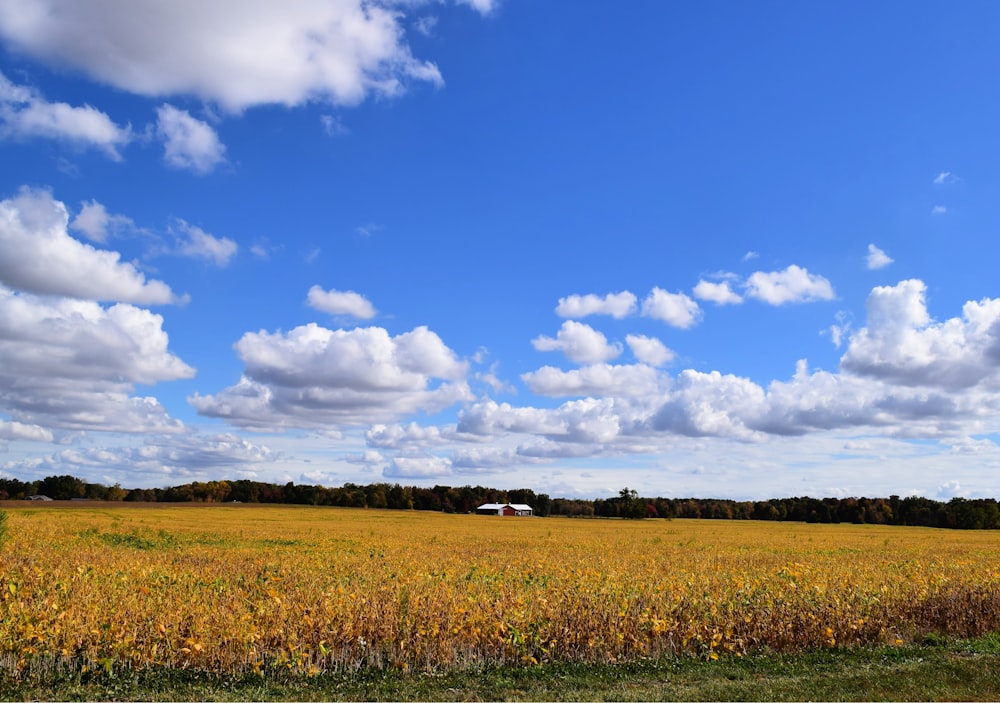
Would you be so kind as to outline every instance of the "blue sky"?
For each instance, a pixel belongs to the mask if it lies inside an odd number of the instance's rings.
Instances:
[[[750,498],[859,495],[996,496],[1000,491],[1000,302],[995,235],[1000,223],[998,7],[994,3],[574,2],[387,0],[294,3],[0,0],[0,475],[29,479],[64,473],[132,487],[235,478],[332,485],[377,482],[528,487],[558,496],[605,496],[627,486],[647,495]]]

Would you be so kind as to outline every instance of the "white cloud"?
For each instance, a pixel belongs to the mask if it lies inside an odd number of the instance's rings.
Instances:
[[[488,14],[494,10],[499,4],[499,0],[458,0],[458,4],[465,4],[475,9],[483,14]]]
[[[58,474],[85,476],[97,474],[133,485],[139,475],[147,477],[147,482],[156,485],[172,480],[217,480],[221,468],[229,476],[241,473],[251,473],[258,467],[275,462],[281,455],[262,445],[256,444],[230,434],[210,435],[195,433],[150,436],[140,445],[134,446],[70,448],[33,460],[30,465],[26,462],[12,462],[6,467],[21,473],[29,472],[39,476]]]
[[[69,218],[64,204],[55,200],[48,191],[22,188],[17,196],[0,202],[0,283],[14,289],[38,294],[59,295],[92,300],[158,304],[176,302],[175,296],[166,284],[157,280],[148,281],[132,264],[121,262],[117,252],[96,249],[69,236],[67,230]]]
[[[206,174],[225,161],[225,148],[220,141],[214,129],[206,123],[193,117],[186,111],[165,104],[157,109],[157,133],[164,142],[164,157],[167,164],[174,168],[191,170],[197,173]]]
[[[48,429],[37,425],[20,423],[15,421],[11,422],[0,420],[0,441],[9,440],[24,440],[31,441],[52,442],[54,438],[53,433]]]
[[[223,237],[216,237],[195,226],[180,221],[179,226],[186,236],[181,242],[178,251],[180,255],[192,258],[203,259],[211,262],[220,267],[226,266],[238,250],[238,246],[233,240]]]
[[[215,237],[196,226],[190,224],[181,219],[176,219],[172,229],[179,230],[182,236],[178,243],[176,253],[182,256],[206,260],[220,267],[226,266],[238,250],[238,246],[232,239]]]
[[[941,215],[947,213],[947,207],[943,205],[935,205],[931,210],[931,215]]]
[[[651,419],[651,426],[656,430],[697,437],[704,436],[718,436],[742,439],[754,439],[756,433],[747,427],[747,416],[757,415],[766,395],[758,385],[747,379],[717,372],[705,373],[692,370],[685,370],[679,374],[669,394],[668,399]]]
[[[555,311],[558,316],[566,318],[580,318],[596,314],[609,315],[617,319],[621,319],[635,312],[637,300],[635,295],[628,291],[623,291],[618,293],[609,293],[602,298],[594,294],[580,295],[571,295],[560,299]]]
[[[895,261],[882,250],[873,244],[868,244],[868,254],[866,260],[866,265],[869,270],[875,270],[884,268]]]
[[[833,288],[829,281],[822,276],[811,274],[805,269],[795,265],[791,265],[782,271],[772,272],[755,272],[747,279],[746,288],[748,296],[773,305],[781,305],[789,303],[799,303],[823,300],[830,300],[834,298]]]
[[[950,172],[944,171],[941,172],[934,178],[933,183],[937,185],[941,185],[953,183],[959,181],[958,177]]]
[[[835,316],[836,322],[828,329],[834,346],[839,348],[852,330],[853,324],[848,313],[840,311]]]
[[[996,457],[1000,452],[1000,446],[995,442],[989,439],[975,439],[971,437],[959,437],[947,443],[952,454],[966,455],[984,457]]]
[[[245,374],[239,383],[213,396],[193,395],[188,401],[203,415],[223,418],[237,425],[256,429],[325,428],[388,422],[419,411],[434,413],[471,397],[465,378],[467,367],[435,334],[423,326],[391,338],[385,329],[375,327],[333,331],[311,323],[284,333],[246,333],[234,347],[245,365]]]
[[[512,406],[506,403],[498,404],[493,401],[485,401],[468,406],[460,413],[457,432],[494,437],[507,433],[515,433],[539,436],[548,440],[580,444],[613,442],[622,430],[623,410],[612,398],[583,398],[566,402],[555,409],[543,409]],[[571,450],[573,455],[579,455],[578,450]],[[587,449],[586,454],[592,454],[593,450]]]
[[[383,449],[398,449],[404,446],[409,447],[427,447],[441,443],[441,433],[439,428],[433,426],[425,427],[412,422],[405,426],[378,424],[372,426],[365,434],[367,446]]]
[[[110,234],[122,230],[130,230],[135,229],[135,223],[126,216],[108,213],[104,205],[94,200],[88,202],[81,203],[81,210],[69,225],[71,229],[81,232],[90,240],[105,244]]]
[[[384,229],[384,226],[376,223],[369,223],[355,228],[355,232],[359,235],[366,238]]]
[[[353,106],[370,95],[393,96],[403,91],[408,81],[442,85],[441,75],[435,64],[415,59],[404,38],[402,5],[391,2],[297,0],[294,4],[248,3],[237,0],[177,0],[167,3],[121,3],[111,0],[83,3],[72,0],[50,0],[43,6],[15,0],[1,0],[0,5],[0,36],[20,51],[54,64],[78,68],[100,81],[137,94],[149,96],[194,95],[234,113],[261,104],[299,105],[311,101]],[[495,4],[486,0],[467,0],[481,13],[489,12]]]
[[[867,327],[855,333],[841,362],[843,368],[853,373],[869,376],[900,384],[926,386],[954,390],[970,387],[988,381],[995,384],[1000,360],[1000,299],[985,299],[979,302],[969,301],[964,305],[962,318],[952,318],[940,323],[933,322],[926,307],[926,285],[920,280],[908,280],[891,287],[876,287],[867,301]]]
[[[452,473],[450,460],[444,457],[432,456],[424,456],[422,457],[394,457],[383,471],[385,477],[394,478],[418,479],[450,476]]]
[[[434,30],[438,23],[439,19],[437,16],[432,15],[428,15],[416,19],[413,24],[413,25],[417,32],[427,37],[433,36]]]
[[[322,115],[320,119],[324,129],[324,133],[328,136],[334,137],[349,134],[350,130],[345,126],[339,118],[333,115]]]
[[[372,303],[363,296],[353,291],[323,290],[319,285],[313,285],[308,292],[307,301],[310,307],[334,315],[349,315],[358,319],[370,319],[376,316],[377,312]]]
[[[660,320],[672,326],[684,329],[690,328],[698,323],[701,318],[701,311],[697,303],[684,293],[670,293],[655,286],[643,302],[641,315]]]
[[[549,366],[521,375],[522,379],[533,393],[548,396],[605,396],[628,397],[634,395],[644,396],[656,392],[658,385],[658,374],[654,368],[644,364],[624,365],[595,364],[581,368],[565,371]]]
[[[610,360],[620,355],[623,349],[620,344],[610,344],[602,333],[585,324],[567,320],[562,324],[556,338],[540,336],[531,341],[537,351],[561,351],[571,360],[578,363],[596,363]]]
[[[168,339],[161,316],[127,304],[117,304],[106,309],[94,302],[59,298],[38,298],[0,288],[0,410],[16,420],[45,427],[132,432],[178,432],[183,426],[169,417],[156,399],[129,397],[136,384],[151,385],[155,383],[194,377],[194,370],[168,351]]]
[[[760,257],[759,253],[755,251],[747,251],[741,259],[745,262],[757,259]]]
[[[732,290],[729,281],[713,282],[704,280],[700,280],[693,290],[693,292],[696,298],[713,302],[719,305],[738,304],[743,302],[743,298],[737,293]]]
[[[640,335],[626,335],[626,342],[639,362],[653,366],[661,366],[673,360],[675,356],[674,352],[665,346],[659,339]]]
[[[79,107],[60,102],[48,102],[34,91],[23,86],[13,85],[0,71],[0,138],[26,139],[31,138],[47,138],[100,149],[115,161],[121,160],[120,149],[133,140],[130,126],[121,127],[115,124],[108,115],[88,105]],[[0,6],[0,16],[4,12]]]
[[[959,481],[953,480],[940,485],[935,496],[934,497],[939,500],[946,501],[956,497],[963,497],[967,494],[962,488]]]
[[[500,469],[505,469],[523,464],[536,462],[529,457],[521,455],[516,449],[489,446],[460,449],[452,453],[449,458],[453,469],[460,473],[494,473]]]
[[[494,361],[487,372],[479,372],[475,374],[475,379],[485,384],[491,388],[494,393],[516,393],[516,389],[498,376],[499,363]]]
[[[811,371],[803,360],[790,381],[774,381],[765,388],[748,379],[724,373],[684,370],[674,380],[646,366],[629,367],[596,365],[568,372],[547,367],[522,377],[535,393],[550,395],[593,395],[601,410],[600,425],[621,427],[621,436],[675,435],[759,441],[766,436],[799,435],[820,431],[865,428],[890,435],[934,437],[996,429],[995,417],[1000,408],[1000,300],[969,301],[963,308],[963,318],[932,323],[923,301],[924,285],[918,281],[905,281],[894,288],[874,288],[869,301],[867,327],[853,332],[845,323],[843,333],[852,335],[839,372]],[[565,406],[551,410],[482,403],[466,409],[460,417],[458,430],[475,434],[515,433],[542,436],[551,441],[570,441]]]

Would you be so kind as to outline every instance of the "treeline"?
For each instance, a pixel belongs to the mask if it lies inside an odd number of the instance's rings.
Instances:
[[[302,504],[306,505],[437,511],[453,513],[468,513],[485,503],[522,503],[531,505],[537,515],[550,515],[551,501],[547,494],[538,494],[529,489],[501,490],[477,486],[452,487],[448,486],[415,487],[384,483],[361,485],[347,483],[340,487],[289,483],[283,485],[247,480],[196,482],[165,488],[131,489],[86,482],[73,476],[53,476],[30,482],[0,478],[0,499],[25,499],[30,496],[41,495],[57,500],[100,500],[134,502],[173,502]]]
[[[522,503],[530,505],[537,516],[607,517],[612,518],[687,518],[902,525],[965,529],[1000,529],[1000,504],[994,499],[953,498],[945,503],[921,497],[857,498],[784,498],[761,501],[739,501],[724,499],[645,498],[626,488],[613,498],[592,500],[556,498],[528,489],[502,490],[479,486],[454,487],[438,485],[431,488],[382,483],[363,485],[347,483],[340,487],[287,483],[283,485],[246,480],[196,482],[165,488],[133,489],[89,483],[72,476],[53,476],[30,482],[0,478],[0,499],[23,499],[40,494],[58,500],[98,500],[136,502],[270,503],[470,513],[483,503]]]
[[[600,517],[650,517],[720,519],[899,525],[965,529],[1000,529],[1000,504],[994,499],[968,499],[957,497],[945,502],[914,496],[902,498],[894,494],[888,498],[825,498],[795,497],[756,501],[739,501],[723,499],[694,499],[642,498],[626,488],[616,498],[588,501],[553,501],[561,514],[592,515]]]

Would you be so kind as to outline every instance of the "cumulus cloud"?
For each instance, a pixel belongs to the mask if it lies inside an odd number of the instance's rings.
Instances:
[[[383,471],[384,476],[390,478],[419,479],[451,476],[451,462],[448,458],[435,456],[423,456],[421,457],[396,457],[390,460],[389,464]]]
[[[457,431],[461,433],[494,437],[509,433],[533,435],[560,442],[580,443],[609,442],[617,437],[622,428],[622,417],[614,400],[610,398],[586,398],[566,402],[554,410],[528,407],[516,407],[506,403],[499,404],[492,400],[476,403],[466,407],[459,415]]]
[[[746,291],[748,296],[772,305],[780,305],[834,299],[833,287],[827,279],[821,276],[809,273],[806,269],[795,265],[791,265],[782,271],[770,272],[755,272],[746,281]]]
[[[571,295],[560,299],[555,310],[556,314],[565,318],[579,318],[596,314],[609,315],[617,319],[621,319],[635,312],[637,300],[636,296],[627,290],[617,293],[609,293],[602,298],[594,294],[580,295]]]
[[[220,141],[216,132],[209,124],[193,117],[186,111],[164,104],[157,111],[157,135],[164,141],[164,159],[169,166],[202,174],[208,173],[225,161],[225,148]]]
[[[844,369],[853,373],[911,386],[926,386],[954,390],[971,387],[986,381],[995,382],[1000,360],[1000,299],[967,302],[963,307],[962,318],[951,318],[941,323],[933,322],[926,306],[926,286],[922,281],[911,279],[890,287],[874,288],[866,304],[867,326],[853,334],[841,364]]]
[[[561,351],[571,360],[578,363],[596,363],[610,360],[620,355],[623,349],[620,344],[611,344],[602,333],[585,324],[569,320],[562,324],[556,338],[540,336],[531,341],[537,351]]]
[[[548,396],[611,396],[626,397],[634,395],[647,395],[656,391],[658,384],[658,374],[654,368],[645,364],[622,365],[596,364],[577,369],[565,371],[549,366],[521,375],[522,379],[533,393]]]
[[[407,425],[393,425],[377,424],[372,426],[365,434],[367,446],[383,449],[397,449],[403,446],[412,447],[417,446],[424,447],[439,444],[442,438],[440,429],[433,426],[425,427],[412,422]]]
[[[116,161],[121,160],[120,149],[132,140],[131,128],[116,125],[108,115],[88,105],[74,106],[60,102],[49,102],[29,87],[14,85],[0,72],[0,138],[20,139],[43,138],[66,142],[79,146],[97,148]]]
[[[317,310],[335,315],[348,315],[358,319],[370,319],[376,316],[377,312],[372,303],[363,296],[353,291],[324,290],[319,285],[313,285],[308,292],[307,300],[308,305]]]
[[[531,458],[521,455],[516,449],[493,447],[473,447],[475,448],[460,449],[452,453],[449,458],[453,469],[459,473],[492,473],[498,470],[512,467],[528,463],[535,463]]]
[[[0,288],[0,409],[17,421],[46,427],[133,432],[155,431],[178,432],[183,426],[171,418],[154,398],[131,397],[135,384],[151,385],[164,381],[191,378],[195,370],[168,351],[168,336],[162,328],[163,317],[128,304],[117,304],[106,309],[94,302],[59,298],[38,298]]]
[[[228,475],[240,471],[249,471],[277,460],[281,455],[262,445],[256,444],[231,434],[211,434],[185,433],[174,435],[160,435],[149,438],[139,446],[71,448],[25,462],[10,462],[5,469],[22,472],[29,471],[37,475],[67,474],[82,476],[94,475],[113,476],[133,481],[140,476],[145,476],[148,482],[160,483],[173,477],[188,479],[217,479],[219,470],[225,470]]]
[[[719,305],[738,304],[743,302],[743,298],[731,288],[729,281],[713,282],[704,280],[700,280],[693,290],[695,297],[699,299],[709,301]]]
[[[338,105],[355,105],[370,95],[395,96],[413,82],[441,85],[443,81],[436,65],[415,58],[406,42],[403,27],[405,4],[390,2],[299,0],[292,5],[218,0],[211,2],[177,0],[167,3],[120,3],[109,0],[81,4],[75,0],[50,0],[42,6],[17,0],[1,0],[0,5],[0,36],[20,51],[53,64],[74,67],[109,85],[144,96],[194,95],[234,113],[261,104],[300,105],[313,100]],[[479,12],[488,13],[495,4],[487,0],[466,0]]]
[[[226,266],[238,250],[238,245],[232,239],[216,237],[196,226],[192,225],[181,219],[176,219],[171,229],[175,234],[179,233],[179,238],[176,250],[177,255],[208,261],[220,267]]]
[[[964,305],[962,317],[938,323],[931,320],[924,301],[925,285],[919,281],[904,281],[896,286],[875,288],[869,298],[867,326],[855,331],[845,324],[842,332],[850,338],[839,372],[810,371],[805,361],[798,362],[793,378],[763,386],[747,378],[725,373],[684,370],[673,378],[646,365],[620,366],[597,364],[570,371],[545,367],[521,377],[533,392],[549,396],[585,395],[590,397],[554,408],[516,407],[491,401],[470,406],[460,414],[458,432],[494,437],[512,433],[544,438],[546,442],[578,442],[586,436],[606,448],[626,441],[667,436],[716,437],[758,442],[769,436],[791,436],[835,430],[866,430],[899,437],[942,437],[1000,430],[995,420],[1000,404],[1000,300],[970,301]]]
[[[701,318],[701,310],[696,302],[684,293],[670,293],[656,287],[648,294],[642,305],[642,315],[665,322],[669,325],[683,329],[689,328],[697,324]]]
[[[953,183],[957,182],[959,180],[957,176],[947,171],[942,171],[933,179],[933,183],[937,185],[941,185]]]
[[[665,346],[659,339],[640,335],[626,335],[626,342],[639,362],[653,366],[661,366],[673,360],[675,356],[674,352]]]
[[[26,424],[15,421],[11,422],[0,420],[0,441],[7,440],[20,440],[49,442],[53,441],[54,437],[53,433],[49,429],[36,425]]]
[[[476,372],[475,379],[485,384],[491,388],[494,393],[516,393],[516,389],[498,376],[499,362],[494,362],[487,372]]]
[[[120,255],[116,252],[97,249],[68,235],[68,213],[63,203],[56,201],[48,191],[23,188],[16,197],[0,201],[0,283],[16,290],[45,295],[59,295],[91,300],[155,304],[178,302],[168,285],[158,280],[149,281],[131,264],[120,261]]]
[[[884,268],[895,261],[882,250],[873,244],[868,244],[868,254],[866,260],[866,265],[869,270],[875,270]]]
[[[385,329],[376,327],[334,331],[311,323],[284,333],[246,333],[234,346],[245,367],[244,377],[237,384],[214,395],[189,397],[189,402],[203,415],[223,418],[239,426],[265,430],[349,426],[389,422],[418,411],[435,412],[471,397],[466,381],[467,363],[459,360],[438,336],[423,326],[392,338]]]
[[[667,400],[651,419],[651,426],[658,431],[666,431],[688,436],[718,436],[748,439],[754,438],[754,432],[747,427],[745,416],[754,414],[764,400],[764,392],[758,385],[747,379],[717,372],[705,373],[687,369],[678,376]]]
[[[937,490],[935,498],[942,501],[946,501],[956,497],[963,497],[967,494],[962,488],[959,481],[953,480],[940,485]]]
[[[255,443],[230,433],[214,434],[187,433],[182,435],[155,438],[146,441],[143,446],[133,449],[125,466],[137,466],[148,471],[184,469],[190,471],[206,471],[221,469],[250,468],[259,465],[271,463],[280,458],[281,454],[272,450],[265,445]]]
[[[81,210],[73,219],[69,226],[75,231],[82,232],[89,240],[105,244],[110,234],[123,230],[131,230],[136,229],[135,224],[131,219],[123,215],[109,213],[104,205],[94,200],[88,202],[81,203]]]

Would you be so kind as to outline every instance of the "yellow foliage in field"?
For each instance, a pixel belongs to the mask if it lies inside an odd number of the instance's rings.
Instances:
[[[500,662],[532,664],[548,661],[622,661],[648,656],[687,654],[713,658],[719,654],[900,642],[932,632],[969,636],[1000,629],[1000,546],[996,534],[890,527],[708,521],[634,521],[513,518],[328,508],[187,506],[147,507],[10,509],[10,540],[0,555],[0,665],[17,669],[39,660],[64,658],[91,667],[167,665],[233,672],[279,667],[305,672],[374,665],[426,670]]]

